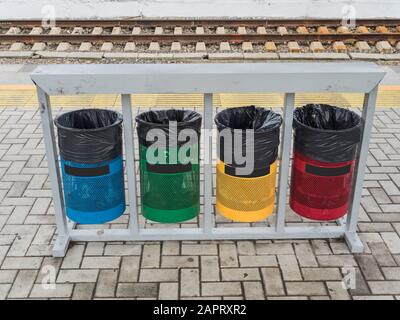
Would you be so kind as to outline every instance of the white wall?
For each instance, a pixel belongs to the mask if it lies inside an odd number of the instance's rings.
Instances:
[[[400,18],[400,0],[0,0],[0,19],[33,19],[41,18],[53,9],[46,7],[50,4],[54,7],[57,18],[107,18],[140,16],[151,17],[248,17],[253,17],[316,18],[341,18],[349,9],[349,5],[353,6],[357,18]]]

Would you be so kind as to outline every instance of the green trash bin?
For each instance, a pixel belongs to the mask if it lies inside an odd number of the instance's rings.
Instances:
[[[200,189],[199,142],[202,118],[200,114],[194,111],[170,109],[169,110],[151,111],[139,114],[136,118],[139,143],[141,207],[144,217],[153,221],[165,223],[175,223],[189,220],[198,215],[200,208]]]

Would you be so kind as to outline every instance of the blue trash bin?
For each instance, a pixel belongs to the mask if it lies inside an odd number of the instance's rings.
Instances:
[[[122,115],[116,111],[97,109],[88,109],[69,112],[58,116],[55,120],[55,124],[58,129],[58,141],[60,152],[64,196],[67,216],[73,221],[84,224],[99,224],[108,222],[121,216],[125,210],[125,200],[122,149]]]

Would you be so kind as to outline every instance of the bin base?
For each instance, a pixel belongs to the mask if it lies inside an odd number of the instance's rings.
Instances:
[[[193,206],[186,208],[182,209],[166,210],[156,209],[142,204],[143,215],[146,219],[157,222],[164,223],[177,223],[186,221],[192,219],[198,215],[200,210],[200,205],[198,203]]]
[[[254,211],[240,211],[229,208],[217,201],[216,205],[216,209],[218,213],[228,219],[232,220],[236,222],[256,222],[261,221],[269,217],[273,213],[274,203],[260,210]]]
[[[296,201],[291,198],[290,201],[290,206],[292,210],[301,216],[311,220],[322,221],[329,221],[336,220],[344,216],[348,209],[348,203],[340,207],[331,209],[326,209],[312,208],[304,205]]]
[[[82,224],[101,224],[109,222],[118,218],[124,213],[125,209],[125,203],[121,203],[121,204],[113,208],[107,210],[91,212],[75,210],[71,208],[66,207],[66,213],[68,218],[73,221]]]

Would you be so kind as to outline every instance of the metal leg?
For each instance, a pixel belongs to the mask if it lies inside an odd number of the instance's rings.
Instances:
[[[292,137],[293,109],[294,109],[295,95],[294,93],[286,93],[285,96],[284,107],[282,135],[282,143],[280,157],[279,177],[278,196],[277,208],[276,225],[276,231],[280,232],[284,231],[285,225],[286,202],[288,186],[290,152]]]
[[[122,94],[121,98],[122,104],[124,135],[125,144],[126,164],[128,179],[128,187],[130,210],[130,216],[129,227],[133,234],[138,234],[140,229],[137,211],[137,204],[136,199],[137,195],[136,186],[136,176],[135,159],[134,150],[133,127],[132,120],[131,97],[129,94]]]
[[[53,248],[53,255],[56,257],[63,257],[67,251],[70,240],[70,234],[68,229],[63,195],[62,190],[62,186],[58,161],[58,156],[57,152],[51,107],[49,97],[41,88],[37,87],[37,92],[39,104],[42,127],[46,151],[46,155],[49,171],[53,196],[53,201],[58,235]]]
[[[363,129],[361,142],[355,168],[353,184],[353,190],[347,218],[345,236],[346,241],[353,253],[354,252],[362,252],[363,246],[356,232],[358,217],[363,185],[365,169],[368,155],[370,135],[372,130],[374,114],[378,89],[377,85],[372,91],[365,95],[362,115],[363,125]]]
[[[213,98],[213,95],[207,92],[204,96],[204,126],[205,130],[204,145],[204,175],[205,179],[204,184],[204,233],[208,234],[211,233],[213,226],[213,217],[212,194],[212,184],[213,180],[212,173],[212,132],[213,110],[212,102]]]

